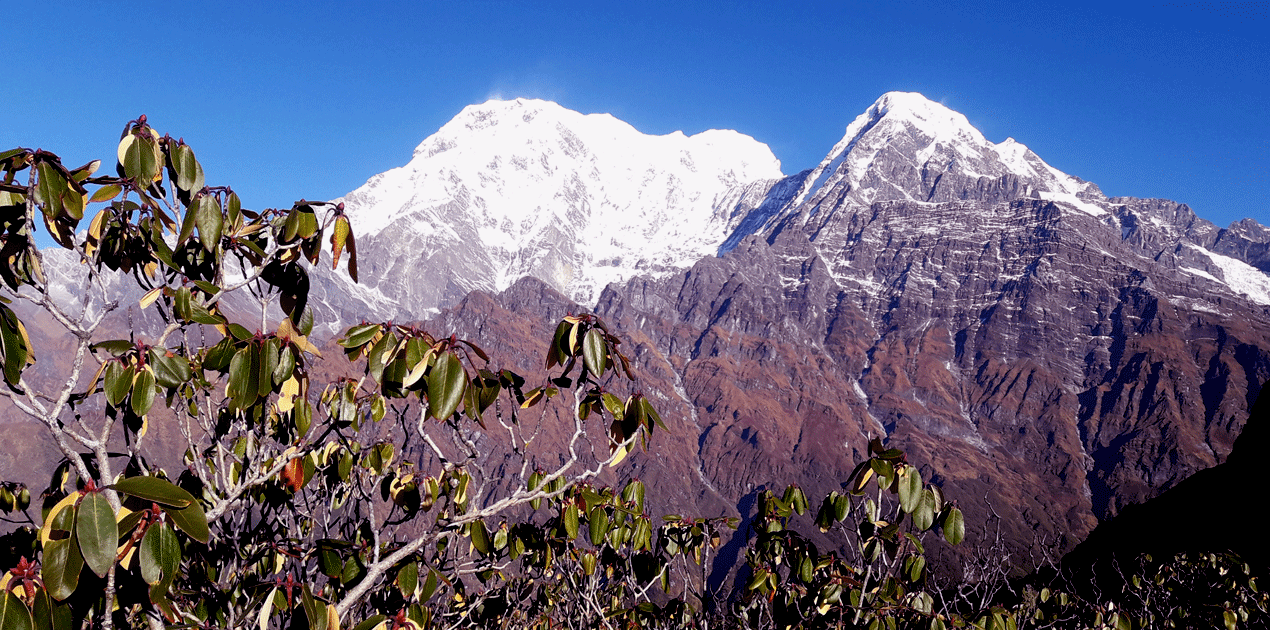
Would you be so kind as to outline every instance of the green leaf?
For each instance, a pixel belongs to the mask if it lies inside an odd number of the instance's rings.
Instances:
[[[470,539],[475,550],[482,555],[489,555],[492,549],[492,545],[488,531],[482,520],[475,520],[470,525]]]
[[[161,611],[166,619],[171,623],[175,623],[180,615],[167,595],[168,585],[164,583],[160,583],[152,586],[148,589],[151,602]]]
[[[814,572],[815,564],[810,557],[805,557],[799,564],[799,570],[798,572],[799,578],[802,582],[810,584],[814,577]]]
[[[141,542],[138,559],[139,559],[142,577],[148,584],[153,585],[163,582],[170,584],[176,576],[182,557],[180,544],[174,531],[167,524],[159,523],[149,527]]]
[[[164,510],[175,525],[188,536],[204,544],[208,543],[210,536],[206,517],[200,504],[196,501],[184,508],[179,508],[164,506]]]
[[[960,543],[964,538],[965,530],[963,513],[957,508],[952,507],[944,519],[942,526],[945,539],[951,544],[955,545]]]
[[[110,361],[104,371],[104,391],[107,403],[114,407],[118,407],[123,401],[131,390],[134,373],[131,367],[125,368],[119,361]]]
[[[94,352],[99,350],[116,357],[126,353],[134,347],[132,342],[125,340],[109,340],[94,344],[90,347]]]
[[[898,491],[901,508],[904,512],[910,514],[917,509],[923,498],[923,486],[920,474],[915,466],[905,466],[899,478]]]
[[[341,584],[348,585],[355,583],[364,575],[365,571],[357,554],[354,554],[345,560],[340,577]]]
[[[603,542],[610,529],[610,520],[606,510],[602,506],[598,506],[588,514],[590,540],[594,546],[600,546]]]
[[[100,577],[104,577],[114,563],[115,559],[118,534],[114,513],[106,499],[100,492],[89,492],[81,500],[77,511],[75,537],[79,543],[80,551],[88,568]]]
[[[569,540],[573,540],[577,538],[579,534],[580,524],[580,514],[578,506],[572,503],[563,510],[562,519],[565,530],[566,536]]]
[[[207,350],[203,356],[202,363],[202,369],[209,370],[224,373],[230,365],[233,358],[237,352],[232,339],[227,338],[222,340]]]
[[[668,432],[668,429],[662,420],[650,401],[646,398],[640,397],[640,404],[642,415],[645,419],[645,424],[651,434],[654,425]],[[648,424],[650,419],[653,424]]]
[[[876,474],[879,487],[883,490],[889,489],[894,479],[894,467],[890,462],[885,460],[875,458],[868,461]]]
[[[274,372],[277,368],[279,363],[280,347],[279,340],[274,336],[263,341],[260,348],[259,373],[258,381],[259,395],[263,396],[268,394],[272,389],[274,381]]]
[[[501,386],[498,376],[487,370],[481,370],[478,376],[473,379],[473,385],[478,388],[477,398],[478,408],[482,412],[494,403],[498,396],[501,390]]]
[[[622,495],[623,500],[634,503],[637,511],[642,512],[644,508],[644,503],[646,491],[645,485],[642,481],[636,480],[632,480],[623,488]]]
[[[242,209],[241,208],[241,201],[236,193],[230,192],[226,200],[226,209],[227,217],[231,223],[237,225],[240,221]],[[309,333],[301,333],[306,335]]]
[[[420,593],[420,602],[427,602],[435,592],[438,586],[439,582],[437,573],[429,567],[428,572],[428,576]]]
[[[418,586],[418,564],[412,560],[408,560],[401,568],[398,572],[395,582],[399,590],[406,599],[410,599],[413,595]]]
[[[43,205],[45,214],[55,219],[61,216],[63,211],[62,198],[68,184],[54,165],[45,161],[38,163],[36,170],[38,177],[34,193],[36,203]]]
[[[833,506],[833,517],[835,521],[840,522],[844,521],[848,513],[851,506],[850,497],[847,495],[839,495],[834,499]]]
[[[337,550],[328,546],[324,546],[319,542],[319,552],[318,556],[319,562],[319,570],[325,575],[330,578],[337,578],[341,575],[343,567],[343,562]]]
[[[50,597],[47,590],[37,590],[32,610],[34,623],[34,627],[40,630],[71,630],[71,612],[69,606],[57,604]]]
[[[919,581],[922,577],[926,562],[925,557],[918,555],[920,556],[914,556],[908,570],[908,577],[910,581],[915,582]]]
[[[385,364],[390,357],[385,357],[395,346],[397,342],[396,336],[390,331],[386,331],[384,335],[376,342],[372,346],[367,355],[367,370],[373,380],[378,383],[382,381],[382,377]]]
[[[459,359],[451,352],[445,352],[438,356],[427,377],[427,389],[431,416],[437,419],[445,419],[454,413],[461,401],[468,382],[466,373]]]
[[[188,145],[179,145],[172,153],[172,160],[177,176],[176,186],[180,189],[189,192],[200,191],[205,185],[205,179],[203,169],[195,157],[194,153]]]
[[[290,345],[288,345],[281,350],[278,356],[277,364],[272,373],[272,382],[274,387],[280,386],[291,377],[294,372],[296,364],[295,355]]]
[[[131,406],[134,413],[138,416],[145,416],[152,406],[155,398],[155,376],[148,370],[142,369],[138,373],[132,385]]]
[[[185,357],[167,352],[161,349],[157,350],[152,349],[149,353],[149,363],[154,373],[154,379],[161,386],[165,388],[172,388],[177,387],[189,381],[192,376],[192,371],[189,362]]]
[[[25,368],[29,354],[29,349],[26,344],[19,320],[14,312],[7,307],[0,307],[0,343],[3,347],[5,380],[13,387],[17,387],[21,378],[21,372]]]
[[[113,184],[101,187],[91,196],[90,201],[92,203],[107,201],[115,198],[123,189],[118,185]]]
[[[42,577],[50,594],[55,600],[62,601],[71,596],[77,587],[80,574],[84,565],[84,561],[76,540],[73,536],[59,540],[51,540],[44,545],[43,563],[41,571]],[[64,526],[73,529],[74,509],[69,506],[57,515],[67,521]]]
[[[562,349],[569,332],[572,328],[573,324],[563,319],[558,325],[553,336],[553,340],[548,350],[545,366],[548,370],[558,364],[563,364],[568,352]]]
[[[302,438],[307,436],[308,432],[312,425],[312,407],[308,401],[301,397],[297,397],[292,411],[292,415],[296,425],[298,436]]]
[[[622,420],[625,415],[625,408],[620,398],[611,393],[604,392],[601,397],[602,404],[609,413],[617,420]]]
[[[922,498],[916,510],[912,513],[914,526],[923,531],[928,530],[934,523],[935,514],[934,507],[934,497],[932,492],[928,488],[922,492]]]
[[[145,509],[137,512],[132,512],[118,521],[117,526],[118,534],[121,539],[126,536],[130,535],[132,531],[146,514]]]
[[[195,222],[204,248],[209,252],[214,252],[219,243],[222,234],[223,224],[223,213],[218,200],[214,195],[204,195],[199,198],[195,212]]]
[[[0,630],[33,630],[34,623],[31,613],[22,601],[10,591],[6,589],[0,597]]]
[[[364,325],[354,326],[350,328],[342,339],[338,340],[339,345],[349,349],[360,347],[371,341],[376,334],[379,333],[382,327],[376,324],[362,324]]]
[[[182,221],[177,241],[178,246],[186,242],[193,234],[197,224],[198,208],[197,202],[194,202],[186,211]]]
[[[584,364],[595,378],[599,378],[606,369],[606,346],[602,333],[596,328],[592,328],[585,334],[583,342],[583,352]]]
[[[308,623],[308,627],[312,630],[327,630],[327,619],[324,602],[315,599],[312,594],[309,586],[306,584],[302,586],[302,604]]]
[[[50,525],[51,540],[45,545],[42,572],[42,576],[48,589],[56,600],[64,600],[75,591],[84,562],[74,534],[76,507],[71,503],[53,515]]]
[[[243,341],[252,339],[254,335],[245,327],[239,324],[233,323],[229,323],[227,326],[228,331],[233,338],[238,341]]]
[[[117,492],[137,497],[144,500],[179,509],[187,507],[195,503],[195,498],[188,492],[165,479],[147,476],[128,477],[120,481],[113,486]]]
[[[132,179],[143,188],[148,187],[154,180],[159,171],[160,165],[156,156],[157,146],[153,137],[146,135],[134,135],[125,153],[124,169],[125,176]]]
[[[355,626],[352,630],[372,630],[385,621],[390,621],[385,615],[377,614],[368,618]]]
[[[307,336],[311,334],[314,326],[314,314],[311,308],[304,309],[298,322],[296,325],[297,331],[302,335]]]
[[[238,408],[245,409],[254,403],[258,397],[258,385],[260,354],[260,348],[254,344],[250,344],[236,353],[230,364],[229,375],[228,392]]]
[[[224,317],[212,314],[207,307],[198,301],[191,299],[188,304],[189,308],[189,320],[199,324],[214,325],[224,323]]]

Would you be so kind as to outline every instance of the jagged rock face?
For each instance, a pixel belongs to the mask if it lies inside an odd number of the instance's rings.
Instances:
[[[714,484],[742,497],[752,483],[796,482],[826,489],[846,476],[870,435],[887,435],[965,505],[973,521],[986,520],[985,497],[1004,519],[1016,546],[1032,543],[1033,530],[1078,540],[1102,519],[1224,459],[1241,427],[1246,408],[1269,375],[1266,308],[1211,293],[1215,283],[1175,271],[1176,259],[1140,257],[1133,243],[1120,243],[1095,217],[1037,199],[996,205],[883,203],[840,219],[855,228],[828,264],[812,242],[791,235],[777,236],[772,244],[752,237],[722,259],[703,260],[689,272],[662,280],[635,280],[606,292],[597,311],[660,342],[657,347],[683,366],[684,390],[697,406],[701,461]]]

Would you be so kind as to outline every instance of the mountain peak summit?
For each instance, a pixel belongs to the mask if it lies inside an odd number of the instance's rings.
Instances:
[[[780,163],[765,144],[734,131],[710,130],[695,134],[648,135],[608,114],[583,114],[549,101],[516,98],[470,105],[419,145],[408,164],[375,176],[343,199],[358,230],[359,249],[375,253],[376,266],[402,272],[394,277],[382,274],[362,285],[333,288],[390,318],[402,319],[452,304],[474,289],[501,291],[523,276],[534,275],[580,303],[594,303],[605,285],[644,273],[671,273],[713,253],[730,229],[739,204],[758,195],[750,190],[756,182],[781,179]]]
[[[920,93],[892,91],[882,95],[852,126],[861,123],[861,119],[876,121],[884,117],[896,121],[907,122],[915,129],[929,136],[933,139],[948,140],[960,137],[972,141],[987,142],[981,133],[973,127],[964,115],[927,98]],[[869,126],[867,121],[860,126]]]
[[[848,194],[855,202],[866,205],[879,201],[939,202],[966,199],[980,194],[985,182],[1000,182],[1003,177],[1017,178],[1018,186],[1009,183],[1010,195],[1066,202],[1087,214],[1100,215],[1107,211],[1089,200],[1101,198],[1095,187],[1049,166],[1027,147],[1011,138],[994,145],[961,114],[916,92],[886,92],[848,126],[843,137],[818,166],[809,173],[793,205],[808,203],[812,213],[828,195],[836,199]]]

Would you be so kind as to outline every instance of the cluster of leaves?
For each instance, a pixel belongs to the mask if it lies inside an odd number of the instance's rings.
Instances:
[[[48,428],[65,459],[41,500],[39,521],[30,514],[30,491],[8,483],[0,493],[3,510],[30,524],[7,538],[31,540],[16,547],[37,560],[22,558],[7,576],[0,628],[62,628],[88,620],[108,626],[148,619],[182,623],[213,618],[225,602],[199,597],[209,592],[207,577],[233,565],[214,551],[228,541],[221,519],[288,474],[309,452],[302,440],[312,422],[305,357],[318,353],[306,337],[313,324],[307,304],[308,266],[317,262],[328,230],[334,265],[347,253],[349,273],[356,276],[355,243],[341,206],[301,201],[288,210],[249,211],[229,187],[207,187],[202,167],[185,141],[158,134],[143,116],[125,125],[117,152],[116,176],[96,176],[101,161],[68,170],[53,152],[20,148],[0,153],[0,236],[4,263],[0,268],[9,295],[0,297],[0,343],[10,401]],[[71,371],[51,391],[34,391],[23,375],[36,353],[11,300],[28,300],[75,338]],[[166,327],[149,341],[98,339],[103,319],[118,304],[94,299],[111,274],[129,276],[144,293],[135,308],[156,310]],[[78,306],[53,299],[32,234],[38,220],[57,244],[76,253],[87,270]],[[150,418],[161,408],[165,421],[174,416],[188,442],[187,469],[176,484],[149,463],[141,448]],[[269,305],[277,304],[285,315],[277,325],[254,333],[225,314],[221,299],[234,292],[248,293],[261,304],[263,329]],[[203,326],[220,342],[208,347],[191,345],[189,331],[204,339]],[[103,204],[82,233],[79,226],[92,204]],[[79,378],[82,364],[95,361],[95,371],[85,384]],[[121,435],[129,446],[126,453],[111,448]],[[63,487],[73,473],[76,489],[68,494]]]
[[[869,444],[870,458],[858,464],[844,486],[846,493],[832,492],[822,501],[814,520],[821,533],[838,528],[852,543],[848,549],[821,551],[809,538],[792,527],[794,517],[808,512],[808,499],[800,488],[790,485],[781,497],[768,490],[759,496],[758,512],[752,525],[756,537],[746,556],[751,575],[747,585],[748,595],[739,602],[737,614],[752,626],[790,627],[895,626],[911,627],[921,622],[932,628],[944,628],[954,619],[936,610],[936,597],[926,589],[927,565],[922,538],[929,531],[938,527],[949,544],[959,544],[965,536],[964,516],[955,504],[945,501],[939,488],[923,482],[918,468],[906,463],[902,450],[885,448],[877,438]]]
[[[24,511],[29,507],[31,500],[31,495],[30,491],[24,484],[11,482],[0,483],[0,510],[7,514],[16,511]]]
[[[978,626],[985,628],[1035,627],[1094,628],[1101,630],[1132,630],[1162,628],[1263,628],[1270,618],[1270,594],[1261,591],[1252,568],[1233,553],[1225,552],[1184,552],[1161,558],[1143,554],[1124,567],[1114,557],[1103,560],[1115,566],[1090,567],[1107,570],[1120,585],[1117,593],[1098,592],[1097,582],[1076,584],[1069,578],[1051,580],[1049,585],[1027,588],[1020,602],[1010,605],[995,605],[978,619]]]
[[[452,626],[552,628],[557,627],[594,627],[606,624],[625,627],[682,627],[692,620],[694,612],[687,600],[686,586],[672,579],[672,564],[691,561],[700,566],[720,539],[703,535],[707,528],[727,525],[726,519],[686,519],[671,517],[656,529],[644,508],[645,484],[635,479],[619,489],[581,484],[553,489],[551,482],[541,485],[542,473],[535,473],[530,483],[548,492],[535,511],[535,516],[518,523],[501,522],[496,528],[475,520],[468,528],[470,549],[478,561],[471,571],[478,583],[472,586],[438,577],[439,584],[452,596],[435,600],[416,617],[425,625],[432,620]],[[426,585],[419,595],[424,603],[434,591]],[[407,566],[407,575],[414,575],[415,569]]]

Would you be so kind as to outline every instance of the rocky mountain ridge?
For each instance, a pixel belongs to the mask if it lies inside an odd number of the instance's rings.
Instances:
[[[422,319],[423,307],[457,305],[436,323],[461,326],[459,313],[484,322],[471,334],[497,344],[506,334],[489,312],[515,313],[520,328],[540,318],[524,295],[560,290],[584,309],[593,309],[635,339],[646,389],[660,391],[674,430],[697,437],[674,444],[671,471],[658,476],[667,492],[685,502],[744,514],[745,497],[764,484],[796,481],[819,492],[834,489],[858,459],[868,436],[884,435],[907,450],[982,522],[994,511],[1002,516],[1016,550],[1039,538],[1078,540],[1099,521],[1225,459],[1260,385],[1270,376],[1270,279],[1265,274],[1270,231],[1249,219],[1221,230],[1174,201],[1105,196],[1095,184],[1061,173],[1014,139],[992,144],[959,114],[916,94],[887,93],[857,118],[818,167],[791,176],[754,179],[712,176],[710,203],[674,205],[662,200],[685,199],[678,175],[649,179],[624,212],[674,226],[696,225],[695,241],[646,239],[640,264],[607,266],[604,261],[631,255],[617,237],[593,236],[567,256],[575,275],[567,279],[543,266],[518,268],[547,285],[529,291],[507,272],[483,275],[488,298],[447,302],[460,291],[412,294],[403,285],[387,305],[364,301],[356,306]],[[391,241],[373,235],[361,249],[366,259],[400,260],[410,234],[401,222],[425,216],[390,204],[391,221],[371,224],[403,226]],[[566,194],[552,194],[569,211],[550,211],[612,236],[630,230]],[[546,260],[583,232],[559,230],[524,241],[514,260]],[[482,105],[484,131],[543,104],[516,101]],[[439,133],[416,151],[416,162],[457,150],[464,139]],[[467,288],[459,264],[440,268],[420,264],[410,282],[429,277]],[[375,180],[347,199],[357,218],[378,211]],[[461,225],[482,205],[454,196]],[[503,177],[497,160],[471,159],[494,169],[482,181]],[[537,128],[516,122],[513,145]],[[603,150],[582,142],[595,170]],[[435,250],[431,227],[420,236],[424,249]]]

